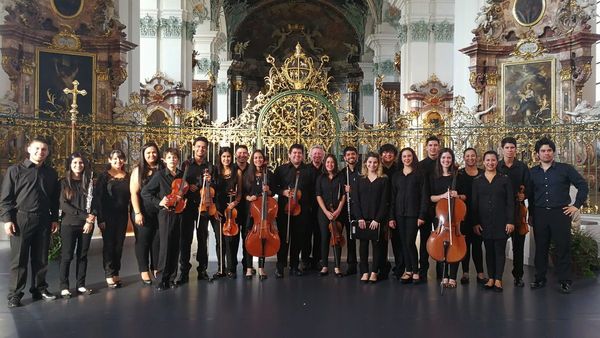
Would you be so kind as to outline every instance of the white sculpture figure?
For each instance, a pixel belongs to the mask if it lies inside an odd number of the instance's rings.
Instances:
[[[4,95],[0,100],[0,113],[8,114],[12,114],[16,113],[18,108],[18,104],[14,101],[14,96],[15,98],[14,92],[11,90],[7,90]]]
[[[487,114],[491,112],[492,110],[496,108],[496,105],[494,104],[485,110],[477,112],[477,106],[473,107],[474,108],[470,111],[476,112],[474,113],[474,117],[479,121],[482,122],[482,117]]]
[[[493,15],[491,11],[492,9],[492,5],[491,1],[488,0],[481,8],[476,17],[475,22],[477,27],[483,29],[481,30],[486,31],[489,27],[493,21]]]
[[[577,5],[588,15],[592,18],[596,16],[596,0],[576,0]]]
[[[581,100],[577,105],[573,111],[565,111],[565,114],[572,116],[574,120],[579,122],[583,122],[600,121],[600,101],[596,102],[593,106],[585,100]]]

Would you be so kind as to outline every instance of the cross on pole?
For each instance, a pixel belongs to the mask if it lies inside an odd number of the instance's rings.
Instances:
[[[77,119],[78,109],[77,100],[77,96],[80,95],[84,96],[87,95],[86,90],[78,90],[79,83],[76,79],[72,82],[73,86],[73,89],[65,88],[64,87],[63,92],[67,95],[72,95],[72,101],[71,108],[69,111],[71,114],[71,152],[74,152],[75,140],[75,130]]]

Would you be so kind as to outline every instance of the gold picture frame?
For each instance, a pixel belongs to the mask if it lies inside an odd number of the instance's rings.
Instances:
[[[85,0],[50,0],[51,7],[54,13],[62,18],[67,19],[73,19],[79,16],[83,10],[85,2]]]
[[[542,20],[545,14],[546,8],[546,0],[513,0],[512,11],[513,17],[518,24],[525,27],[530,27],[534,26]]]
[[[556,61],[553,57],[549,59],[544,59],[525,61],[505,62],[501,64],[501,75],[500,108],[506,124],[523,126],[532,125],[546,125],[550,124],[556,113]]]

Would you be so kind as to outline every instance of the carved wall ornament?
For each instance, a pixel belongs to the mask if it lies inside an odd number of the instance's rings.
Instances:
[[[229,85],[225,82],[221,82],[216,85],[216,89],[218,94],[227,94],[229,87]]]
[[[158,28],[158,20],[152,17],[148,14],[140,19],[140,35],[143,37],[155,37],[157,36]]]
[[[174,16],[171,16],[167,18],[159,18],[159,29],[161,37],[166,38],[177,38],[181,37],[182,29],[182,21],[178,18]]]
[[[559,34],[569,34],[578,31],[590,31],[591,27],[588,22],[591,18],[595,16],[596,6],[596,1],[592,0],[566,0],[561,2],[557,12],[556,18],[554,21],[555,25],[554,27]]]
[[[407,43],[408,35],[408,25],[404,24],[403,24],[399,26],[398,31],[398,37],[400,44],[404,44]]]
[[[52,39],[52,43],[50,47],[51,48],[62,50],[78,51],[81,50],[81,40],[77,34],[73,30],[69,25],[62,25],[59,33],[55,35]]]
[[[495,44],[499,43],[506,26],[504,22],[504,13],[500,2],[496,1],[487,0],[478,13],[475,21],[476,27],[472,32],[476,35],[475,39],[480,39],[486,42]]]
[[[390,60],[384,60],[384,61],[377,63],[374,64],[374,73],[377,75],[394,75],[395,71],[395,66],[394,61]]]
[[[409,29],[412,42],[413,41],[421,42],[425,42],[429,40],[431,30],[431,25],[423,20],[419,21],[413,22],[409,24]]]
[[[454,38],[454,24],[445,20],[438,23],[433,23],[432,26],[433,35],[436,42],[453,42]]]
[[[497,86],[498,82],[500,79],[500,74],[496,71],[492,72],[490,72],[486,74],[486,85],[491,86]]]
[[[474,71],[471,71],[470,74],[469,78],[469,82],[471,86],[475,90],[477,94],[481,94],[485,88],[486,81],[485,80],[485,74],[483,73],[478,72]]]
[[[547,52],[548,51],[542,44],[533,34],[529,36],[520,40],[517,44],[514,51],[509,55],[519,57],[525,60],[529,60],[537,57]]]

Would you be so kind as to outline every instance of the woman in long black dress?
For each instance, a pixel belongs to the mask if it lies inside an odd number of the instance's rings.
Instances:
[[[456,164],[454,152],[448,148],[444,148],[440,150],[433,175],[430,176],[429,188],[430,190],[429,194],[431,202],[436,203],[443,199],[447,199],[448,195],[448,191],[450,191],[450,197],[454,198],[458,198],[464,201],[466,200],[465,187],[463,175],[459,174]],[[456,278],[459,263],[451,263],[448,270],[443,277],[442,283],[445,287],[456,288]]]
[[[263,186],[265,165],[266,161],[266,158],[262,150],[258,149],[253,152],[251,157],[252,161],[244,176],[243,185],[244,183],[244,195],[246,196],[247,210],[250,210],[250,203],[260,198],[265,191],[268,195],[272,195],[269,185],[273,178],[273,174],[270,170],[266,170],[267,180],[268,184]],[[244,251],[245,259],[247,263],[247,268],[245,274],[245,279],[251,279],[253,274],[252,267],[252,261],[253,257],[246,251]],[[260,281],[267,279],[267,275],[264,269],[265,257],[259,257],[258,260],[259,268],[258,272]],[[249,213],[247,221],[244,225],[244,239],[251,230],[254,223],[252,218]]]
[[[402,255],[405,266],[405,270],[400,278],[401,283],[420,282],[417,247],[416,246],[416,238],[418,229],[425,224],[425,219],[429,203],[426,195],[424,191],[425,178],[421,170],[418,166],[418,159],[415,151],[411,148],[405,148],[400,151],[401,168],[395,172],[391,180],[390,220],[389,223],[390,228],[396,233],[402,244]]]
[[[141,190],[149,181],[153,175],[163,169],[164,167],[158,147],[155,143],[151,142],[143,145],[141,152],[141,159],[139,164],[132,170],[129,188],[131,196],[131,219],[134,224],[135,244],[135,252],[141,279],[146,286],[152,284],[150,271],[156,272],[158,264],[159,243],[158,226],[158,209],[153,206],[151,202],[142,200],[141,195]]]
[[[486,250],[486,262],[489,278],[484,288],[502,292],[502,278],[505,262],[505,250],[508,237],[514,230],[514,196],[510,179],[505,175],[497,173],[498,154],[493,151],[489,151],[484,154],[484,161],[485,173],[474,180],[472,194],[471,209],[474,225],[474,232],[483,237]]]
[[[469,272],[471,256],[472,253],[473,262],[477,273],[477,280],[480,284],[485,282],[483,271],[483,259],[482,240],[481,236],[474,233],[472,219],[470,216],[470,204],[473,180],[478,176],[484,173],[484,170],[477,167],[477,151],[473,148],[467,148],[463,153],[465,167],[460,169],[458,173],[463,175],[465,186],[465,193],[467,197],[465,203],[467,206],[467,212],[465,220],[461,226],[461,231],[465,236],[467,248],[466,254],[461,263],[463,274],[460,280],[461,284],[465,284],[469,283]]]
[[[218,260],[218,271],[215,276],[221,277],[226,274],[230,278],[236,278],[237,254],[237,250],[240,234],[233,236],[227,236],[222,234],[227,211],[236,207],[240,202],[242,194],[242,172],[233,165],[233,153],[230,147],[222,147],[219,153],[218,174],[215,181],[215,190],[217,211],[220,216],[220,222],[212,222],[216,238],[216,249]],[[219,228],[215,228],[217,224]]]
[[[121,286],[120,277],[121,260],[128,221],[128,213],[131,197],[129,188],[130,178],[128,173],[124,170],[125,160],[125,154],[120,150],[113,150],[109,156],[109,168],[98,177],[97,188],[99,205],[98,226],[102,230],[103,244],[103,262],[106,281],[109,288],[116,288]]]
[[[356,185],[356,202],[353,206],[355,215],[358,220],[358,225],[361,230],[369,229],[378,233],[377,239],[370,240],[366,239],[360,239],[360,261],[361,281],[365,282],[376,283],[378,279],[377,273],[379,266],[379,246],[383,236],[382,226],[386,226],[387,222],[389,197],[389,181],[387,177],[383,175],[379,155],[375,153],[369,152],[364,163],[362,172],[363,176],[359,179]],[[372,265],[370,269],[368,264],[369,254],[369,242],[371,242],[373,255],[372,260]]]

